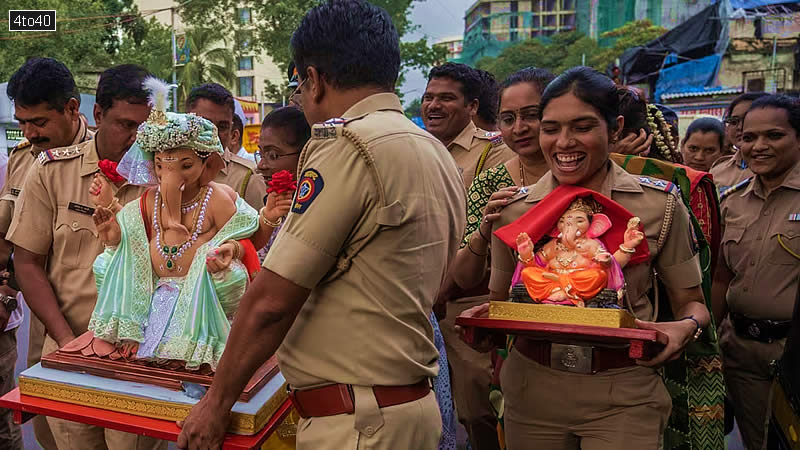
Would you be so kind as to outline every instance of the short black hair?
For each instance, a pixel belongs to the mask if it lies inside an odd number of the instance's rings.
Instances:
[[[311,137],[311,130],[303,112],[298,108],[294,106],[284,106],[276,109],[270,112],[264,119],[260,129],[269,128],[283,129],[290,131],[293,137],[293,141],[289,143],[298,149],[302,149]]]
[[[631,133],[638,134],[641,129],[644,129],[647,135],[652,134],[648,121],[648,115],[647,104],[643,97],[636,90],[626,86],[618,86],[619,114],[624,117],[624,123],[620,138]]]
[[[37,57],[27,60],[11,77],[8,83],[6,92],[8,97],[16,104],[27,107],[35,106],[46,102],[50,108],[63,112],[65,104],[74,97],[80,105],[80,95],[72,74],[64,64],[52,58]]]
[[[483,82],[477,70],[464,64],[448,62],[439,66],[433,67],[430,72],[428,77],[428,81],[437,78],[448,78],[458,82],[462,85],[460,90],[465,100],[465,105],[474,100],[478,100],[480,105],[480,98]]]
[[[114,100],[122,100],[137,104],[145,104],[148,100],[148,92],[144,89],[142,84],[145,79],[151,75],[147,70],[140,66],[132,64],[125,64],[116,66],[105,70],[100,76],[96,92],[96,103],[104,110],[111,108]]]
[[[787,115],[788,121],[800,138],[800,100],[784,95],[767,95],[757,98],[750,106],[745,116],[755,109],[759,109],[772,108],[785,110]]]
[[[702,117],[692,121],[687,130],[684,138],[681,144],[685,144],[689,139],[693,133],[698,132],[705,133],[712,132],[718,135],[719,141],[719,147],[721,151],[724,147],[724,142],[725,130],[723,122],[713,117]]]
[[[733,110],[739,103],[744,102],[753,102],[758,99],[770,95],[765,92],[749,92],[741,94],[732,100],[727,109],[724,117],[727,118],[731,115]]]
[[[525,67],[513,73],[506,78],[500,86],[499,93],[502,97],[502,92],[506,89],[512,86],[523,83],[529,83],[535,86],[541,95],[549,84],[556,77],[549,70],[541,68],[531,67]]]
[[[594,107],[605,121],[609,131],[616,131],[620,107],[616,84],[609,78],[596,70],[585,66],[578,66],[569,69],[554,79],[545,89],[542,97],[540,115],[552,100],[571,92],[582,101]]]
[[[205,99],[210,101],[220,106],[228,106],[233,114],[235,115],[235,108],[233,95],[228,89],[217,83],[207,83],[195,87],[191,90],[186,100],[185,105],[186,110],[193,108],[198,100]]]
[[[398,33],[389,15],[386,11],[363,0],[330,0],[309,10],[292,36],[290,41],[292,56],[301,78],[305,79],[307,67],[312,66],[333,86],[338,89],[349,89],[364,86],[375,86],[388,91],[393,91],[399,73],[401,60]]]
[[[474,69],[478,75],[481,81],[481,88],[479,96],[479,103],[476,115],[486,122],[493,123],[497,122],[499,102],[499,90],[497,81],[491,73],[480,69]]]

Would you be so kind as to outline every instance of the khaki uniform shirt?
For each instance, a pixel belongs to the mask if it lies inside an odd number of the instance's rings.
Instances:
[[[439,141],[407,119],[395,94],[384,93],[367,96],[344,113],[344,117],[313,126],[312,137],[301,154],[298,188],[292,210],[264,262],[264,267],[312,292],[278,351],[282,373],[293,387],[304,388],[327,383],[362,385],[408,385],[437,374],[437,352],[429,317],[435,297],[464,232],[465,194],[455,163]],[[347,269],[333,280],[329,272],[339,267]],[[354,256],[348,265],[343,255]]]
[[[477,127],[471,121],[447,147],[454,159],[461,173],[465,189],[469,188],[474,178],[484,152],[489,146],[489,150],[481,167],[481,172],[506,162],[514,157],[513,151],[503,143],[502,138],[498,132],[487,132]]]
[[[227,185],[233,189],[251,206],[258,212],[265,205],[264,200],[266,193],[266,185],[261,175],[257,173],[255,164],[251,161],[240,157],[232,153],[226,149],[224,154],[225,166],[216,177],[215,181]]]
[[[29,169],[33,166],[35,159],[43,149],[31,144],[28,140],[24,140],[10,151],[8,162],[6,181],[5,185],[0,193],[0,233],[5,234],[8,232],[15,210],[16,201],[20,196],[25,179]],[[84,121],[80,119],[80,124],[79,129],[72,143],[74,145],[85,141],[93,137],[93,133],[88,130]]]
[[[727,302],[731,311],[756,319],[791,320],[798,287],[798,277],[800,273],[800,164],[796,164],[780,186],[767,195],[758,175],[746,186],[724,196],[721,204],[722,222],[724,226],[722,238],[722,250],[724,262],[734,274],[727,293]]]
[[[94,173],[98,172],[98,156],[94,139],[77,145],[42,152],[28,173],[7,238],[15,245],[40,255],[47,255],[46,273],[59,304],[62,313],[76,336],[86,331],[90,317],[96,302],[97,293],[92,266],[96,257],[103,251],[103,244],[99,241],[92,217],[94,209],[90,200],[89,191]],[[118,188],[112,184],[116,196],[123,205],[138,198],[144,189],[127,183]]]
[[[623,206],[634,215],[641,219],[650,253],[650,260],[645,263],[629,265],[622,269],[627,287],[627,296],[637,317],[643,320],[652,320],[652,303],[648,296],[652,283],[651,275],[653,265],[665,284],[678,288],[689,288],[701,285],[702,275],[698,258],[695,254],[689,213],[675,192],[668,191],[672,184],[630,174],[610,160],[611,169],[600,192]],[[490,289],[496,292],[508,292],[517,262],[516,252],[493,235],[492,242],[492,261]],[[527,195],[508,205],[502,211],[501,218],[495,222],[495,229],[513,222],[556,188],[559,183],[549,171],[536,184],[529,188]],[[674,208],[671,221],[664,236],[660,250],[658,244],[668,204],[672,204]],[[607,249],[612,253],[618,249]]]
[[[715,184],[722,193],[729,188],[736,185],[747,178],[754,176],[753,172],[749,169],[747,164],[742,158],[741,150],[734,153],[736,154],[724,156],[715,161],[709,171],[712,175]]]

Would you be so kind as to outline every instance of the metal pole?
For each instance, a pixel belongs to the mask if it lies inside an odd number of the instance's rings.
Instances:
[[[177,74],[176,76],[177,68],[177,64],[176,66],[177,58],[176,42],[175,25],[175,8],[174,6],[170,9],[171,13],[171,31],[172,53],[172,80],[173,88],[172,86],[173,102],[173,112],[178,112],[177,86]]]
[[[584,52],[582,55],[582,60],[581,65],[584,66],[585,66],[585,64],[586,56]]]

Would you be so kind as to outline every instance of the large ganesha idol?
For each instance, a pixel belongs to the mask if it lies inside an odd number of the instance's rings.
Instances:
[[[632,215],[620,205],[598,193],[574,187],[562,186],[543,199],[538,205],[516,222],[498,231],[498,236],[507,240],[513,235],[519,262],[512,284],[521,283],[530,300],[537,303],[584,307],[622,308],[625,284],[622,269],[634,259],[638,262],[647,256],[646,245],[642,245],[645,236],[640,230],[640,220]],[[518,286],[515,290],[518,298],[520,290]]]
[[[154,107],[147,121],[140,126],[136,141],[119,164],[118,171],[130,183],[149,187],[139,199],[121,207],[110,195],[110,186],[105,178],[97,176],[91,192],[97,205],[94,220],[105,251],[95,260],[94,269],[98,291],[98,300],[89,324],[90,334],[72,342],[79,347],[93,338],[91,346],[97,356],[143,361],[176,369],[213,371],[221,357],[238,303],[248,284],[253,264],[245,255],[256,255],[246,245],[259,226],[258,214],[231,189],[212,181],[223,166],[223,149],[213,123],[192,114],[177,114],[165,111],[167,86],[157,80],[149,79],[144,83],[155,94],[151,100]]]

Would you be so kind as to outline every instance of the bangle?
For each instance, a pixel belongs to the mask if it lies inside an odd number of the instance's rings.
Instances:
[[[475,251],[471,244],[471,239],[468,239],[467,242],[467,247],[471,253],[472,252],[475,255],[480,257],[484,257],[488,255],[488,250],[487,253],[481,254]]]
[[[491,241],[490,239],[483,235],[480,225],[478,228],[478,232],[481,238],[487,242],[487,243]]]
[[[259,215],[261,219],[264,224],[273,228],[275,228],[281,225],[284,219],[284,217],[279,217],[277,221],[273,223],[268,219],[264,213],[266,207],[262,207],[259,213]]]
[[[235,246],[234,247],[232,258],[237,260],[241,260],[241,258],[243,251],[240,243],[234,240],[228,240],[223,243],[223,244],[227,243],[231,243]]]
[[[623,245],[619,245],[619,250],[625,253],[629,254],[633,254],[637,251],[635,249],[629,248]]]
[[[119,203],[119,202],[118,198],[114,197],[112,197],[112,199],[110,203],[106,206],[103,208],[107,209],[111,209],[114,206]]]
[[[702,327],[697,319],[695,319],[693,315],[689,315],[678,320],[680,321],[687,320],[691,320],[695,322],[696,326],[696,330],[694,335],[693,337],[693,341],[696,341],[701,335],[703,331]]]
[[[521,254],[518,254],[517,257],[518,260],[524,264],[529,264],[534,258],[533,256],[529,258],[526,260],[521,257]]]

